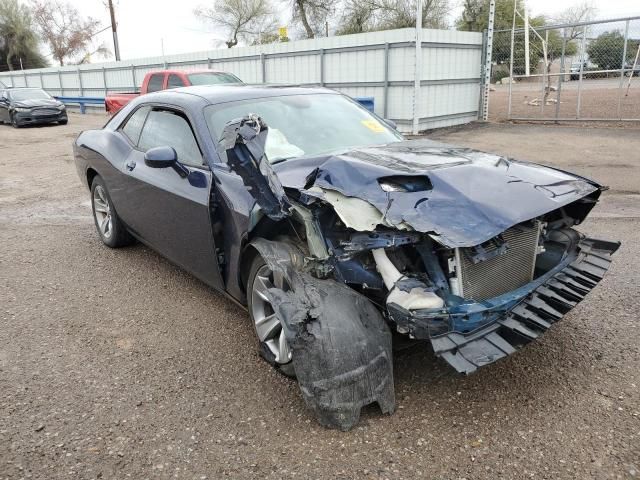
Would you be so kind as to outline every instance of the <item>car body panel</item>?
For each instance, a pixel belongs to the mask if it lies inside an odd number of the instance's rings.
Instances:
[[[311,196],[326,198],[324,191],[336,191],[347,197],[362,199],[384,213],[386,222],[394,226],[407,225],[417,231],[433,234],[434,239],[450,247],[470,247],[484,242],[516,224],[571,203],[599,191],[600,186],[594,182],[544,166],[511,160],[500,156],[455,147],[427,140],[411,140],[383,146],[354,150],[338,155],[319,158],[293,160],[275,165],[274,169],[285,187],[300,190]],[[384,192],[380,186],[379,179],[399,177],[427,178],[429,189],[413,192]],[[312,186],[322,190],[312,191],[309,185],[312,174]]]

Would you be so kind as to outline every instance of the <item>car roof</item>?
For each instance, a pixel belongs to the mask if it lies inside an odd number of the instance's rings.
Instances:
[[[184,87],[161,91],[145,95],[144,98],[148,101],[162,101],[167,100],[174,95],[191,95],[199,97],[205,100],[210,104],[216,104],[250,99],[294,95],[325,94],[340,94],[337,92],[326,88],[318,87],[309,87],[278,85],[265,85],[227,84],[225,85],[209,85]]]
[[[219,70],[205,69],[164,69],[160,70],[154,70],[148,72],[149,75],[154,74],[188,74],[201,73],[224,74],[228,74],[229,72]]]

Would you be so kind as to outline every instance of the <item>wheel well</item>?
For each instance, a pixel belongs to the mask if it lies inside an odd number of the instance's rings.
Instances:
[[[267,240],[281,240],[286,237],[293,238],[297,238],[296,234],[293,230],[292,224],[288,221],[284,220],[276,222],[265,216],[260,221],[249,234],[244,244],[239,264],[240,285],[245,294],[247,285],[250,266],[254,259],[260,253],[249,243],[257,238],[263,238]]]
[[[90,168],[88,168],[86,173],[87,177],[87,183],[90,190],[94,179],[98,174],[94,169]]]

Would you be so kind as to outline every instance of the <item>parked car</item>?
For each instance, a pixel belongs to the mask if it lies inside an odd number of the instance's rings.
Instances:
[[[565,171],[426,140],[407,141],[386,122],[342,94],[323,88],[241,86],[237,88],[191,87],[145,95],[129,103],[101,129],[82,132],[73,145],[78,174],[89,189],[97,233],[105,245],[118,248],[138,239],[248,310],[262,356],[281,372],[296,377],[306,402],[324,425],[348,429],[357,423],[362,406],[377,402],[384,413],[394,411],[392,332],[429,342],[436,354],[460,372],[469,373],[513,353],[551,328],[602,279],[620,243],[589,238],[575,230],[596,204],[604,188],[596,182]]]
[[[51,96],[46,92],[39,88],[8,88],[4,89],[0,89],[0,123],[10,123],[16,128],[30,124],[57,123],[62,125],[67,124],[68,119],[65,105]]]
[[[587,72],[588,67],[588,63],[589,62],[586,61],[582,62],[572,63],[570,67],[570,80],[578,80],[579,78],[581,69],[582,69],[583,75]]]
[[[640,76],[640,62],[639,62],[635,64],[632,62],[626,62],[625,65],[625,74],[627,77],[636,76]]]
[[[105,108],[108,113],[113,114],[117,113],[123,106],[138,96],[163,90],[187,86],[202,85],[235,84],[242,84],[241,80],[231,73],[209,70],[192,70],[188,71],[176,70],[165,70],[150,72],[145,75],[140,92],[120,92],[107,95],[105,99]]]

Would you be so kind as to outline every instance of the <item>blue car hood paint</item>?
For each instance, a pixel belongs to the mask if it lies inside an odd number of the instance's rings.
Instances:
[[[407,224],[418,231],[431,234],[437,241],[449,247],[470,247],[487,241],[510,227],[557,209],[592,194],[592,207],[600,194],[601,186],[591,180],[555,169],[464,148],[455,147],[427,140],[412,140],[374,147],[360,148],[338,154],[319,157],[295,159],[275,164],[273,168],[284,187],[297,190],[313,197],[323,198],[322,192],[313,187],[337,191],[346,196],[362,199],[384,212],[386,221],[393,225]],[[432,186],[429,190],[414,192],[385,192],[379,184],[380,177],[399,176],[427,176]]]

